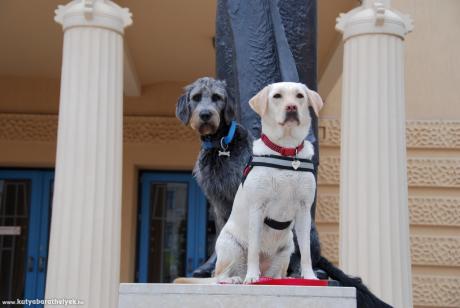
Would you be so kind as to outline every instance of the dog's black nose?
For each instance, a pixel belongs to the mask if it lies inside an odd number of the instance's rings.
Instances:
[[[207,121],[211,118],[212,114],[211,112],[207,110],[204,110],[199,113],[200,120],[201,119],[203,121]]]

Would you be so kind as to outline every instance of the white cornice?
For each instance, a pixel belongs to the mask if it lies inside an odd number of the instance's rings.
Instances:
[[[65,5],[59,5],[55,12],[55,21],[63,26],[64,30],[74,27],[96,27],[107,28],[123,34],[124,28],[132,24],[132,15],[129,9],[121,7],[109,0],[74,0]]]
[[[343,39],[345,40],[353,36],[376,33],[395,35],[404,39],[405,35],[413,30],[413,22],[410,16],[390,8],[389,1],[381,0],[367,0],[360,6],[347,13],[341,13],[337,19],[336,30],[343,33]]]

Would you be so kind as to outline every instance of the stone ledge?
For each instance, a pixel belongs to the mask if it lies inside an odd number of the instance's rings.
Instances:
[[[164,307],[186,307],[213,308],[217,307],[240,308],[249,307],[253,308],[260,307],[280,307],[295,308],[299,307],[332,308],[356,308],[356,292],[354,288],[336,287],[315,287],[293,286],[256,286],[234,285],[190,285],[121,283],[119,293],[119,308]]]

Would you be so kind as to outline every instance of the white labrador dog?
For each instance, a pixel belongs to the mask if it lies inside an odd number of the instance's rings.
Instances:
[[[291,229],[295,228],[301,255],[301,274],[303,278],[316,279],[312,267],[310,253],[310,236],[311,220],[310,211],[315,195],[316,184],[314,176],[311,172],[301,172],[306,160],[311,159],[315,151],[311,143],[305,140],[311,125],[311,119],[308,107],[312,106],[317,115],[323,104],[319,95],[301,83],[282,82],[268,85],[249,101],[250,106],[260,115],[262,122],[262,137],[254,142],[253,149],[254,158],[261,159],[263,164],[266,156],[277,155],[276,160],[287,167],[281,169],[257,165],[252,167],[237,191],[229,219],[222,230],[216,242],[217,259],[215,277],[207,279],[180,278],[175,281],[179,283],[210,282],[237,282],[251,283],[263,276],[278,278],[286,276],[291,255],[294,250],[293,233]]]

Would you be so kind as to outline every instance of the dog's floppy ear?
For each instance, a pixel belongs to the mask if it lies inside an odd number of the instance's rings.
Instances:
[[[249,100],[249,104],[254,111],[262,117],[265,113],[267,108],[268,102],[268,94],[270,86],[271,85],[267,85],[261,90],[253,97]]]
[[[315,112],[316,116],[319,116],[319,112],[320,110],[323,106],[323,101],[319,94],[305,86],[307,94],[310,104]]]
[[[186,125],[188,125],[191,116],[191,112],[189,104],[189,92],[187,89],[184,94],[178,99],[176,106],[176,117],[180,120]]]

